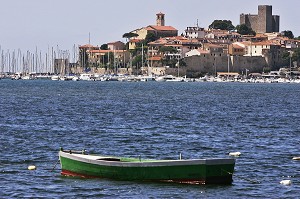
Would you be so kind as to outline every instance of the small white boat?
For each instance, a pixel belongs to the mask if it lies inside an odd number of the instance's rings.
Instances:
[[[83,73],[81,74],[80,74],[79,78],[80,80],[89,81],[95,81],[95,79],[93,75],[94,74]]]
[[[163,81],[170,82],[183,82],[184,80],[184,78],[180,77],[176,77],[172,75],[167,75],[165,76],[160,76],[155,79],[156,81],[163,82]]]
[[[72,81],[79,81],[79,77],[78,76],[74,76],[72,79]]]
[[[60,78],[58,75],[53,75],[52,77],[51,75],[51,80],[57,81],[61,79]]]
[[[139,77],[140,81],[146,82],[151,81],[155,81],[155,77],[154,77],[150,75],[151,76],[143,76]]]

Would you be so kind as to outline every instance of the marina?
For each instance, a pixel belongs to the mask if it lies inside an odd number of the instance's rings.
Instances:
[[[6,76],[1,79],[22,80],[43,80],[66,81],[109,81],[132,82],[147,82],[151,81],[162,82],[227,82],[250,83],[300,83],[300,78],[294,78],[278,77],[274,78],[274,77],[270,78],[262,77],[244,77],[240,76],[235,78],[227,78],[216,76],[218,77],[210,76],[206,76],[198,78],[177,77],[172,75],[160,76],[146,76],[138,75],[140,76],[130,75],[104,75],[86,74],[82,74],[78,76],[77,75],[69,76],[48,75],[26,76],[21,77],[17,75]]]

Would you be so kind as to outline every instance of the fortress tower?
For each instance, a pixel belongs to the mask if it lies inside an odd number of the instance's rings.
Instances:
[[[164,14],[160,12],[161,13],[156,14],[157,18],[156,17],[156,22],[157,26],[165,26],[165,14]]]
[[[270,5],[259,5],[258,8],[258,15],[246,14],[241,14],[240,17],[240,24],[245,24],[249,27],[253,29],[256,33],[262,33],[279,32],[279,25],[280,17],[277,15],[272,15],[272,6]]]

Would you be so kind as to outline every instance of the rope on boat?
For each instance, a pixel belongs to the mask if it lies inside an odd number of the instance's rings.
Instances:
[[[58,159],[55,164],[51,171],[49,172],[53,172],[55,168],[59,162],[61,160]]]
[[[254,184],[260,184],[260,182],[256,180],[252,180],[242,177],[235,175],[234,176],[236,177],[243,180],[250,182]],[[222,168],[223,171],[229,173],[227,174],[233,175],[233,173],[227,171],[223,169]]]

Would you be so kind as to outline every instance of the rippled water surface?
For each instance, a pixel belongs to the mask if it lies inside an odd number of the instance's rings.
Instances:
[[[25,81],[0,80],[0,145],[1,149],[0,164],[0,198],[110,198],[114,197],[125,198],[263,198],[299,198],[300,182],[300,161],[291,160],[295,156],[300,156],[300,84],[251,84],[227,83],[127,82],[91,82]],[[122,156],[162,159],[178,159],[180,153],[186,158],[227,157],[229,152],[239,151],[243,154],[237,159],[233,184],[229,186],[201,186],[161,183],[149,183],[61,177],[58,164],[52,172],[51,171],[58,159],[57,153],[60,147],[67,149],[86,149],[92,153]],[[283,186],[279,182],[285,179],[292,180],[292,186]],[[26,170],[29,165],[35,165],[38,169],[34,171]]]

